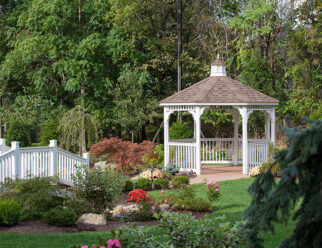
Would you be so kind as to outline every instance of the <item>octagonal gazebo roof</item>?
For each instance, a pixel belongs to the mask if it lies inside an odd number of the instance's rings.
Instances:
[[[225,105],[278,105],[279,101],[256,90],[238,81],[226,76],[225,65],[220,59],[216,59],[211,65],[211,75],[203,80],[187,88],[168,97],[160,102],[161,105]]]

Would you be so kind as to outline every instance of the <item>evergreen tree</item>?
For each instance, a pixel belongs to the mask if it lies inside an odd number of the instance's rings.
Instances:
[[[322,120],[317,121],[310,121],[310,127],[303,130],[299,127],[294,129],[289,128],[285,129],[285,133],[288,137],[288,148],[282,151],[276,155],[276,160],[265,173],[263,172],[258,176],[249,189],[252,199],[251,204],[244,214],[248,222],[245,227],[244,231],[249,243],[248,247],[263,247],[262,240],[258,237],[259,231],[274,231],[274,222],[286,223],[292,215],[293,210],[297,210],[292,218],[298,223],[293,231],[294,232],[279,245],[283,248],[295,248],[299,247],[314,248],[321,247],[322,229],[322,210],[321,206],[322,194],[322,168],[321,164],[322,158]],[[276,182],[270,169],[278,162],[281,168],[280,173],[281,179]],[[299,209],[295,209],[295,205],[300,205]]]

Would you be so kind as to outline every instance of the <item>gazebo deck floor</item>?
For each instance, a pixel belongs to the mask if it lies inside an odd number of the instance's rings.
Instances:
[[[199,175],[190,179],[190,184],[202,183],[210,181],[217,181],[231,180],[243,178],[247,178],[250,176],[246,175],[243,175],[242,170],[242,166],[228,165],[205,165],[201,166],[201,175]]]

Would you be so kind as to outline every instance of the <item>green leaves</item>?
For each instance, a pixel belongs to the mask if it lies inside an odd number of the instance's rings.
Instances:
[[[284,130],[288,137],[288,149],[277,154],[276,161],[281,165],[281,179],[277,182],[275,182],[270,169],[266,172],[259,175],[250,187],[249,190],[252,196],[252,201],[250,207],[245,210],[244,214],[247,220],[245,234],[248,239],[250,247],[262,247],[261,240],[257,237],[260,230],[268,231],[266,230],[274,231],[273,222],[280,222],[285,224],[294,211],[296,204],[300,205],[293,218],[298,221],[297,225],[291,236],[284,241],[280,247],[300,247],[304,244],[308,247],[319,247],[317,245],[321,236],[321,229],[317,228],[320,224],[322,219],[319,202],[321,198],[321,181],[322,169],[320,165],[322,144],[322,120],[314,122],[310,120],[310,127],[304,130],[297,128]],[[301,230],[305,230],[304,234]]]

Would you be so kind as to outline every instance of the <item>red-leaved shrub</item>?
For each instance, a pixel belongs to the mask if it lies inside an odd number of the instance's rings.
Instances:
[[[129,141],[124,141],[118,137],[114,137],[110,136],[110,138],[105,138],[101,141],[91,146],[90,152],[96,157],[106,155],[106,158],[109,162],[117,164],[117,170],[130,173],[136,172],[141,165],[143,164],[142,157],[153,152],[153,148],[157,145],[149,141],[144,141],[140,144],[136,143],[133,143]]]
[[[128,201],[130,202],[139,203],[146,202],[148,196],[147,192],[141,189],[136,189],[134,190],[130,192],[129,191],[128,197]]]

